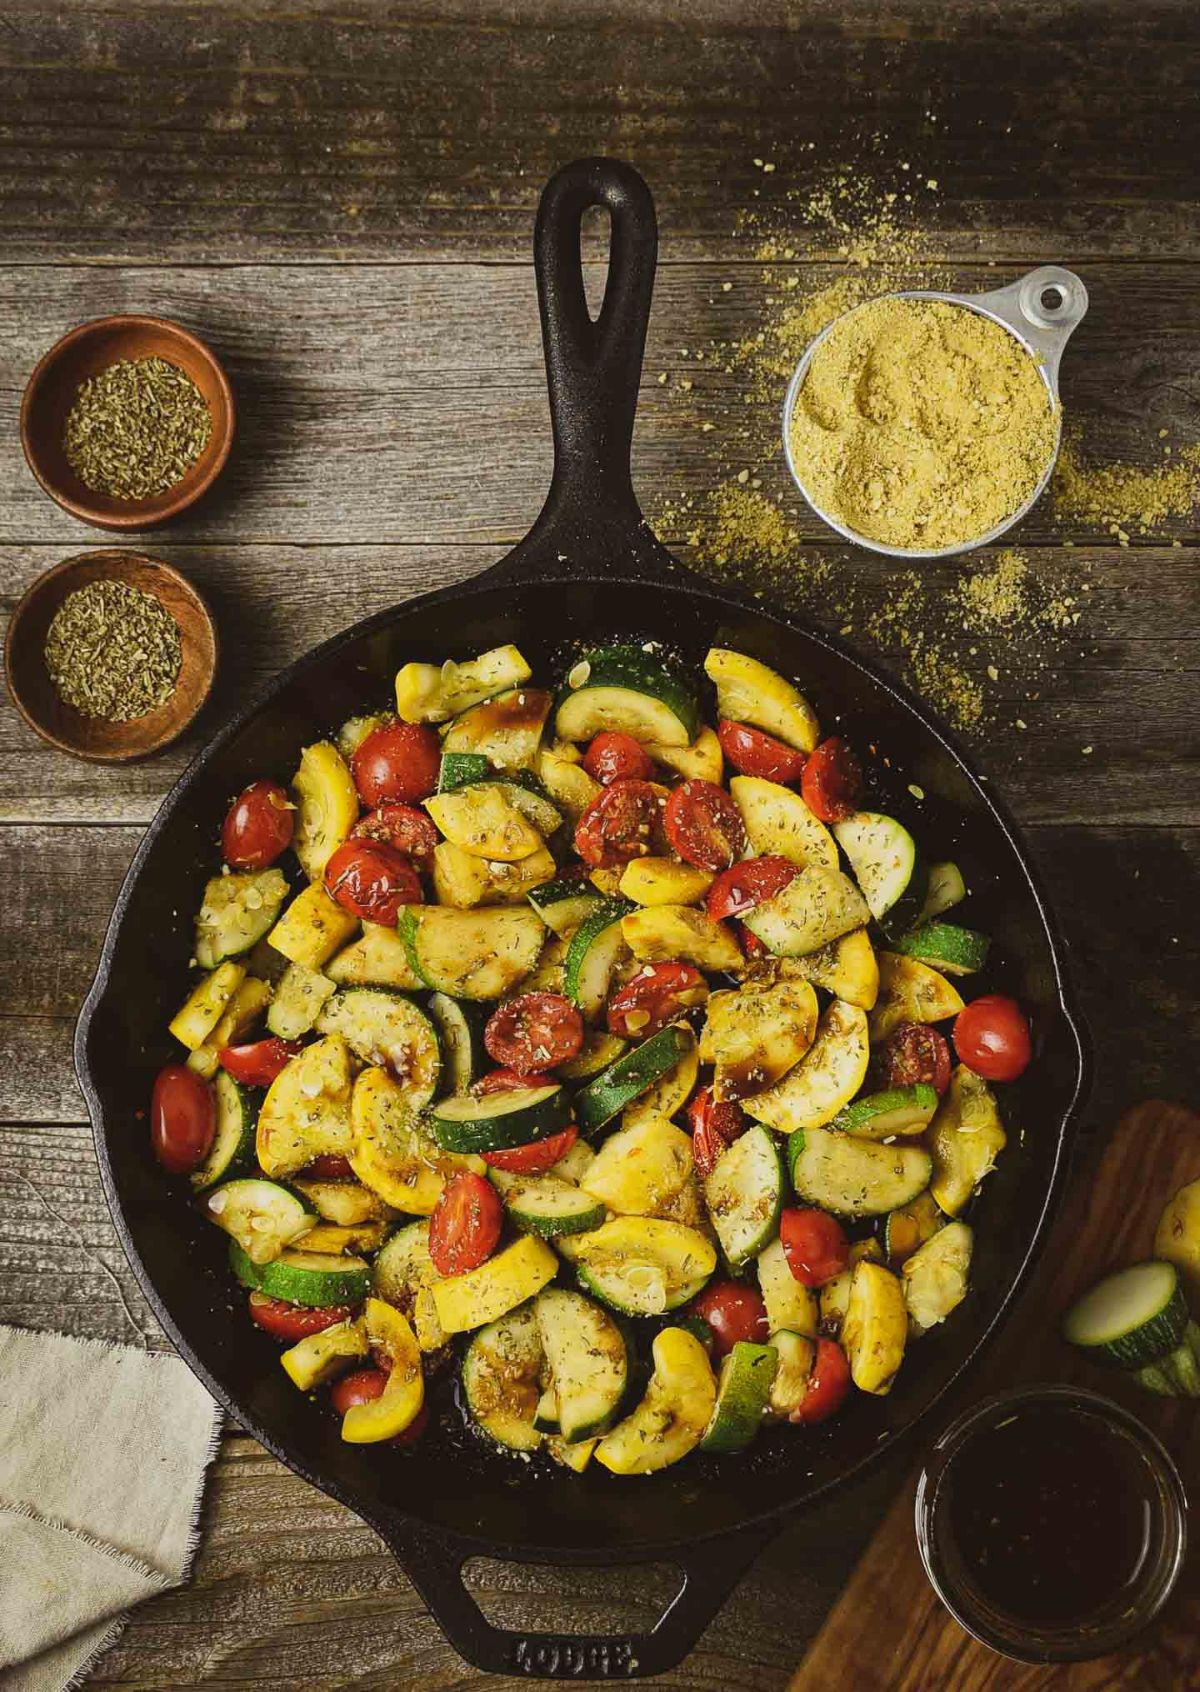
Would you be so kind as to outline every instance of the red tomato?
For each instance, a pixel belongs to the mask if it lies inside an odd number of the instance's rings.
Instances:
[[[431,856],[441,836],[432,819],[425,812],[405,803],[382,804],[370,812],[357,823],[352,831],[352,837],[369,839],[386,844],[408,857],[421,861]]]
[[[270,1297],[258,1292],[251,1292],[249,1299],[249,1315],[256,1325],[274,1337],[290,1344],[348,1319],[353,1315],[353,1306],[329,1306],[321,1308],[308,1308]]]
[[[495,1188],[483,1177],[472,1172],[463,1172],[447,1182],[430,1220],[428,1241],[431,1260],[440,1275],[449,1276],[461,1274],[477,1267],[489,1257],[499,1241],[503,1222],[503,1205]]]
[[[990,1081],[1006,1082],[1016,1080],[1027,1068],[1032,1056],[1031,1035],[1028,1021],[1017,1002],[1009,997],[993,994],[974,999],[958,1015],[953,1026],[953,1041],[959,1059],[976,1074]]]
[[[583,760],[583,767],[592,778],[606,786],[618,779],[636,779],[647,781],[653,777],[655,766],[650,756],[633,737],[616,731],[603,731],[592,740]]]
[[[800,779],[806,761],[803,753],[761,730],[746,724],[725,719],[718,724],[718,738],[726,759],[739,773],[780,783],[794,782]]]
[[[352,756],[351,767],[356,787],[365,804],[376,808],[395,801],[416,802],[427,797],[436,790],[440,765],[440,744],[436,732],[429,726],[396,722],[378,727],[366,736]]]
[[[739,1105],[733,1102],[716,1103],[710,1086],[703,1086],[696,1091],[688,1105],[687,1116],[693,1139],[693,1158],[696,1171],[703,1179],[709,1175],[724,1152],[747,1128],[747,1121]]]
[[[561,1132],[539,1141],[513,1148],[482,1153],[483,1159],[488,1165],[512,1173],[527,1174],[544,1173],[566,1155],[579,1136],[576,1126],[569,1126]]]
[[[925,1083],[933,1085],[941,1096],[947,1089],[951,1073],[951,1059],[948,1043],[939,1031],[928,1025],[908,1022],[900,1024],[884,1042],[877,1055],[877,1066],[881,1084],[885,1087],[902,1087]]]
[[[377,1400],[385,1390],[389,1377],[388,1372],[378,1368],[365,1368],[343,1375],[332,1385],[330,1392],[330,1400],[338,1414],[344,1416],[348,1409]]]
[[[737,804],[721,787],[706,781],[693,779],[684,781],[672,791],[665,808],[664,821],[670,846],[684,861],[705,869],[719,871],[731,866],[740,856],[746,845],[745,827]]]
[[[537,1072],[571,1060],[581,1049],[585,1037],[582,1015],[564,996],[553,992],[529,992],[510,1000],[491,1015],[484,1030],[484,1045],[489,1055],[500,1065],[522,1073]]]
[[[471,1092],[476,1096],[487,1096],[493,1093],[546,1086],[554,1083],[554,1077],[545,1073],[522,1073],[510,1068],[502,1067],[487,1074],[472,1085]]]
[[[409,860],[390,846],[371,840],[349,839],[337,848],[327,862],[324,874],[325,887],[335,900],[354,916],[394,928],[403,905],[423,902],[424,897],[419,875]]]
[[[849,1259],[849,1241],[841,1225],[829,1214],[817,1208],[785,1208],[781,1214],[780,1237],[787,1263],[794,1278],[808,1288],[819,1288],[845,1270]]]
[[[709,917],[717,921],[739,916],[778,893],[800,874],[800,866],[779,855],[767,855],[741,861],[722,871],[711,885],[706,896],[706,907]]]
[[[306,1168],[305,1174],[312,1179],[333,1181],[351,1179],[354,1174],[352,1166],[347,1158],[338,1154],[322,1154],[312,1161]]]
[[[734,922],[733,926],[736,936],[746,958],[752,960],[760,958],[767,954],[767,949],[762,941],[740,922]]]
[[[863,783],[861,768],[853,751],[842,738],[832,737],[821,742],[809,757],[804,768],[801,783],[801,794],[808,807],[821,822],[832,824],[845,820],[856,810],[862,795]]]
[[[607,1022],[610,1032],[625,1038],[638,1039],[648,1037],[679,1018],[685,1010],[704,1004],[708,996],[708,985],[702,973],[691,965],[679,962],[662,962],[644,966],[635,977],[613,995],[608,1004]]]
[[[851,1380],[849,1364],[840,1345],[826,1338],[816,1340],[815,1357],[805,1396],[797,1408],[790,1413],[789,1421],[800,1424],[814,1424],[828,1419],[840,1408],[849,1391]]]
[[[757,1289],[737,1281],[725,1280],[710,1283],[695,1299],[691,1307],[709,1326],[712,1331],[716,1355],[720,1358],[728,1354],[738,1340],[765,1343],[769,1335],[765,1305]]]
[[[201,1076],[184,1065],[171,1064],[164,1067],[155,1078],[151,1104],[151,1141],[154,1154],[161,1166],[172,1174],[190,1173],[202,1163],[211,1149],[216,1131],[216,1101],[211,1088]]]
[[[287,1041],[276,1036],[249,1043],[222,1047],[219,1056],[219,1063],[234,1080],[245,1086],[268,1088],[296,1054],[303,1050],[303,1043],[297,1040]]]
[[[577,824],[574,839],[578,855],[592,868],[614,866],[651,853],[660,830],[663,800],[652,785],[642,780],[617,779],[613,781],[583,812]]]
[[[295,809],[286,791],[278,783],[260,779],[247,787],[233,803],[225,818],[222,831],[222,854],[231,867],[242,870],[262,870],[273,864],[291,843],[295,824]]]

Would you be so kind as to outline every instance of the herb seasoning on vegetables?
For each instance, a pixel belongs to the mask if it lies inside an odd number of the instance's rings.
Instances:
[[[68,595],[50,623],[43,654],[49,676],[63,701],[85,715],[120,722],[140,717],[160,706],[174,690],[181,665],[181,634],[173,617],[153,594],[118,581],[94,581]]]
[[[64,425],[63,448],[71,468],[91,492],[131,501],[150,499],[177,484],[204,452],[212,434],[212,420],[202,394],[183,370],[159,357],[119,361],[80,385]]]

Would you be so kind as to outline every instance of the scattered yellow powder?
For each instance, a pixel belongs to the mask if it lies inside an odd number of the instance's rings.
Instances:
[[[990,567],[962,576],[956,586],[956,597],[967,625],[981,631],[1003,630],[1021,622],[1027,617],[1029,606],[1028,592],[1029,570],[1027,559],[1021,553],[1008,549],[996,555]]]
[[[1102,527],[1118,538],[1127,540],[1130,529],[1146,534],[1172,518],[1186,518],[1200,502],[1200,445],[1192,445],[1170,460],[1153,467],[1122,463],[1086,465],[1077,431],[1065,439],[1053,480],[1056,514]]]

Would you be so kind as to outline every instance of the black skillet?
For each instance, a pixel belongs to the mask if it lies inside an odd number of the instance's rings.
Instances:
[[[229,723],[174,788],[142,843],[120,894],[78,1030],[75,1053],[113,1219],[140,1284],[178,1350],[238,1423],[296,1471],[369,1521],[393,1550],[459,1653],[484,1671],[587,1678],[660,1674],[682,1660],[781,1518],[852,1475],[922,1417],[978,1351],[1013,1297],[1048,1216],[1085,1067],[1076,1015],[1039,885],[1011,821],[923,705],[838,643],[682,572],[643,521],[631,486],[630,449],[658,243],[653,203],[643,180],[626,164],[590,159],[566,167],[545,188],[536,225],[535,256],[555,443],[555,472],[544,510],[526,540],[478,581],[422,597],[368,619],[292,666]],[[466,656],[504,641],[518,641],[539,679],[555,676],[581,644],[616,638],[661,639],[697,670],[710,643],[739,648],[799,679],[822,719],[874,753],[878,800],[912,821],[935,854],[959,861],[972,889],[971,922],[993,933],[1000,964],[989,983],[1016,992],[1034,1014],[1038,1052],[1026,1082],[1006,1091],[1011,1146],[976,1204],[977,1250],[971,1297],[952,1319],[925,1339],[887,1398],[858,1396],[825,1428],[764,1433],[749,1456],[688,1460],[656,1477],[624,1480],[515,1462],[473,1438],[449,1404],[413,1453],[344,1445],[331,1411],[298,1395],[277,1364],[275,1346],[250,1325],[227,1268],[225,1242],[151,1161],[143,1115],[155,1069],[177,1057],[163,1028],[187,981],[191,913],[217,863],[216,828],[231,795],[254,777],[288,778],[299,748],[352,714],[387,701],[396,667],[406,660]],[[610,1637],[511,1634],[485,1620],[460,1579],[463,1561],[476,1555],[566,1566],[668,1560],[685,1572],[680,1592],[650,1633]],[[609,279],[602,310],[593,323],[586,308],[579,253],[580,217],[591,206],[607,207],[612,225]]]

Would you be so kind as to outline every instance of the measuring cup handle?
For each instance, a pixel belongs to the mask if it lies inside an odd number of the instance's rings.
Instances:
[[[1061,266],[1047,265],[1031,271],[1014,283],[989,295],[979,297],[978,303],[984,304],[1013,329],[1041,358],[1053,391],[1057,395],[1058,366],[1069,337],[1085,316],[1089,303],[1087,289],[1078,274]]]

